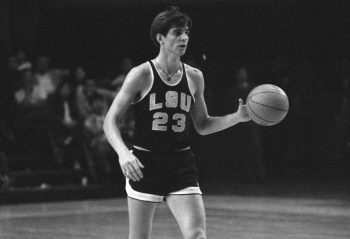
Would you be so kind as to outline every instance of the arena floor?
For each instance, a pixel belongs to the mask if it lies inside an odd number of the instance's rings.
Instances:
[[[223,195],[206,195],[204,199],[207,211],[207,230],[208,238],[215,239],[285,239],[345,239],[350,238],[350,201],[336,198],[308,198]],[[0,207],[0,239],[71,239],[120,239],[127,238],[128,230],[126,198],[114,198],[112,199],[36,203],[30,204],[6,205]],[[161,203],[158,208],[155,217],[152,235],[152,239],[169,239],[182,238],[176,223],[165,203]]]

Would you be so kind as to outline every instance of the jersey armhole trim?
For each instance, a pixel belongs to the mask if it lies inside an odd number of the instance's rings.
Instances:
[[[144,99],[148,94],[151,90],[153,86],[154,82],[154,76],[152,68],[150,64],[152,63],[148,62],[149,68],[150,68],[151,78],[151,83],[149,89],[148,88],[144,95],[142,95],[138,101],[131,103],[134,105],[138,103]]]
[[[187,83],[188,88],[192,97],[194,104],[195,102],[196,101],[194,96],[194,92],[192,92],[189,82],[189,79],[191,79],[188,74],[186,69],[185,71]],[[184,70],[186,66],[185,65],[184,63]]]

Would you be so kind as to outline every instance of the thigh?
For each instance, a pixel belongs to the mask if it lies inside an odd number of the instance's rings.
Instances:
[[[129,223],[129,239],[143,239],[150,238],[150,236],[152,228],[152,223],[154,214],[157,204],[158,203],[147,202],[130,198],[129,196],[128,198]]]
[[[166,200],[169,207],[172,213],[176,219],[178,223],[182,233],[185,239],[196,238],[206,238],[206,226],[205,211],[203,202],[201,194],[193,194],[191,195],[169,195]]]

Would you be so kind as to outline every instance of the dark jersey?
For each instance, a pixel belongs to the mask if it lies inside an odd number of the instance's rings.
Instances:
[[[184,64],[182,78],[174,85],[170,85],[164,82],[160,77],[152,62],[149,61],[153,74],[153,83],[148,93],[139,101],[134,104],[135,126],[134,145],[142,147],[149,150],[159,152],[170,151],[174,151],[185,148],[189,146],[188,132],[190,116],[189,113],[191,106],[194,102],[194,101],[189,88]]]

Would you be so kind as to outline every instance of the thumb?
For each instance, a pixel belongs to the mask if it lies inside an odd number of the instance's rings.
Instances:
[[[243,101],[240,97],[239,102],[239,107],[242,107],[243,105]]]

